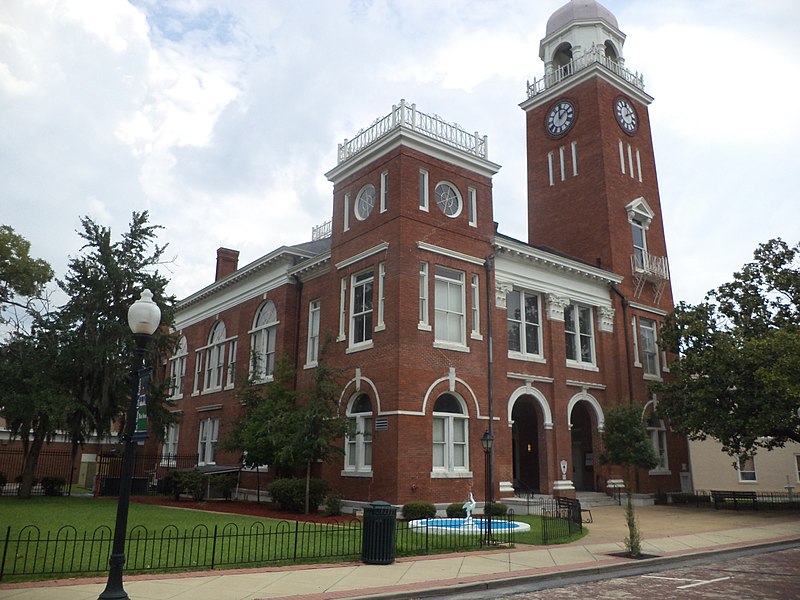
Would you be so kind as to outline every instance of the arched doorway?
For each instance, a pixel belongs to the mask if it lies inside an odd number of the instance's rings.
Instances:
[[[572,480],[576,491],[595,491],[595,473],[597,461],[593,449],[593,440],[592,407],[588,401],[578,401],[572,409],[571,415],[572,467]]]
[[[516,399],[512,411],[513,474],[515,488],[523,492],[541,492],[540,478],[541,467],[544,463],[546,451],[543,422],[538,402],[533,396],[525,395]]]

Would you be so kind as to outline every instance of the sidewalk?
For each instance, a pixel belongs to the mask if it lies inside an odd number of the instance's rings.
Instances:
[[[533,547],[399,559],[392,565],[366,565],[359,563],[237,570],[182,574],[129,576],[124,579],[125,590],[133,600],[201,600],[312,599],[316,600],[362,598],[380,595],[410,598],[424,590],[452,588],[456,590],[481,582],[498,584],[505,579],[518,581],[584,570],[596,571],[619,568],[633,561],[611,555],[622,550],[626,529],[622,507],[613,506],[592,508],[594,523],[587,525],[589,535],[569,545]],[[657,555],[663,560],[729,549],[800,540],[800,515],[781,511],[718,511],[685,507],[652,506],[637,508],[644,553]],[[0,585],[0,600],[95,600],[105,587],[105,578]]]

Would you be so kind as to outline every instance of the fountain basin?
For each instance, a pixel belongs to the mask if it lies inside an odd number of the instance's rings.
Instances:
[[[463,518],[433,518],[431,519],[419,519],[410,521],[408,525],[410,529],[420,532],[426,532],[437,534],[467,534],[481,532],[485,532],[487,527],[487,520],[483,518],[474,518],[469,521]],[[529,531],[530,525],[523,522],[491,519],[491,532],[505,533],[511,530],[517,533]]]

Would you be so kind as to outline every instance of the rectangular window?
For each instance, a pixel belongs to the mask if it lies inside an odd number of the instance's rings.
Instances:
[[[340,284],[340,290],[339,333],[337,341],[342,341],[345,339],[346,309],[346,292],[347,282],[346,278],[342,278]]]
[[[345,192],[344,199],[344,212],[343,219],[344,225],[343,230],[348,231],[350,227],[350,194]]]
[[[573,176],[578,176],[578,161],[577,142],[573,141],[571,144],[572,160],[572,172]]]
[[[561,181],[565,180],[566,169],[565,162],[565,149],[562,145],[559,149],[560,176]]]
[[[738,464],[739,480],[741,482],[753,482],[757,481],[754,456],[740,456]]]
[[[658,465],[650,473],[669,472],[666,432],[666,428],[663,420],[659,419],[655,414],[651,414],[648,420],[647,425],[648,432],[650,436],[653,449],[658,460]]]
[[[371,472],[372,468],[372,440],[373,418],[369,416],[358,415],[349,419],[351,428],[354,433],[352,437],[346,436],[345,459],[345,470],[359,472]]]
[[[469,466],[468,457],[467,430],[468,419],[452,416],[434,416],[433,421],[432,462],[433,470],[453,472],[458,471],[467,471]]]
[[[373,317],[373,284],[374,280],[373,271],[369,270],[352,276],[351,301],[350,336],[350,347],[365,344],[372,340]]]
[[[465,345],[465,315],[464,276],[463,272],[440,266],[436,266],[435,273],[435,341]]]
[[[475,188],[469,187],[468,190],[468,223],[470,226],[477,227],[477,193]]]
[[[641,360],[645,376],[650,375],[655,377],[659,376],[659,364],[658,355],[656,322],[649,319],[639,318],[639,325],[641,353]]]
[[[647,251],[646,246],[646,231],[643,223],[637,219],[632,219],[631,222],[633,245],[633,249],[634,263],[636,267],[641,269],[645,267],[646,263],[646,255]]]
[[[472,326],[471,337],[474,339],[481,339],[480,330],[480,313],[479,276],[476,274],[472,274],[471,279],[471,298]]]
[[[538,295],[520,291],[512,291],[506,296],[507,306],[508,351],[529,355],[541,356],[541,348],[540,305]]]
[[[379,263],[378,284],[378,300],[377,321],[376,330],[381,330],[385,329],[384,317],[385,301],[385,262]]]
[[[550,186],[554,186],[554,154],[552,151],[547,154],[548,169],[549,183]]]
[[[174,423],[167,426],[165,430],[164,440],[162,447],[162,453],[161,466],[168,466],[172,467],[176,466],[176,458],[178,446],[180,425],[178,423]]]
[[[426,170],[420,169],[419,174],[419,204],[420,210],[427,211],[429,210],[429,192],[428,173]]]
[[[800,483],[800,454],[796,454],[794,457],[795,461],[795,465],[797,478],[797,482]]]
[[[206,369],[204,390],[219,389],[222,385],[224,366],[225,343],[221,342],[213,345],[205,350],[205,355]]]
[[[568,361],[572,361],[583,364],[594,364],[592,310],[588,307],[572,304],[565,308],[564,314],[565,318],[566,353]]]
[[[312,366],[317,364],[319,352],[320,315],[321,304],[319,299],[309,302],[308,338],[307,343],[307,366]]]
[[[202,465],[207,464],[215,464],[216,460],[216,448],[219,430],[219,418],[208,418],[200,421],[200,425],[198,445],[198,464]]]
[[[619,140],[619,147],[618,145],[619,152],[619,156],[621,171],[622,174],[625,174],[625,167],[624,150],[624,146],[622,140]]]
[[[237,339],[233,339],[228,342],[228,360],[227,369],[226,386],[233,386],[235,381],[236,354],[237,352]]]
[[[380,212],[383,213],[387,211],[388,203],[389,177],[388,171],[381,172],[380,187]]]
[[[420,262],[419,273],[419,325],[424,329],[429,329],[429,324],[428,277],[428,262]]]
[[[193,393],[199,393],[201,388],[201,384],[203,377],[203,363],[202,359],[204,355],[204,351],[197,351],[196,354],[195,377],[194,384]]]
[[[631,327],[633,348],[634,360],[634,367],[641,367],[640,356],[639,342],[639,338],[636,325],[636,317],[631,317]]]

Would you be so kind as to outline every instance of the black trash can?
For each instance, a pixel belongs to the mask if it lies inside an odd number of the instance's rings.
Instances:
[[[376,501],[364,510],[362,545],[362,562],[369,564],[391,564],[395,559],[396,508],[387,502]]]

